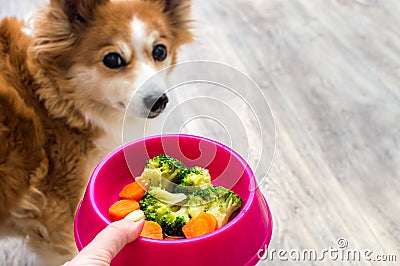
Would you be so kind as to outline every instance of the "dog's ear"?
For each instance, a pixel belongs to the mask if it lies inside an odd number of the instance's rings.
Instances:
[[[108,0],[51,0],[51,4],[60,7],[66,15],[71,23],[79,22],[81,23],[85,23],[91,19],[93,11],[97,6],[102,5],[110,1]]]
[[[158,0],[164,7],[163,11],[167,16],[175,38],[180,39],[181,43],[186,43],[191,41],[193,37],[190,31],[191,26],[189,24],[193,21],[190,19],[191,13],[191,0]]]
[[[174,24],[174,26],[182,27],[183,26],[188,22],[188,18],[190,15],[191,5],[191,1],[189,0],[160,0],[163,2],[164,6],[164,13],[167,13],[171,20]]]
[[[164,12],[165,11],[173,11],[177,9],[179,7],[186,7],[186,8],[190,7],[191,3],[191,1],[183,0],[164,0],[165,4]]]

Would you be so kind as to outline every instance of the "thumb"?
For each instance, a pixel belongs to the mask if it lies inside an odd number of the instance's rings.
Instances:
[[[125,245],[137,239],[141,233],[144,223],[144,217],[143,212],[139,210],[140,211],[134,211],[125,218],[119,221],[111,223],[94,238],[92,242],[87,245],[74,259],[67,264],[67,266],[97,265],[101,266],[106,265],[110,265],[111,261]]]

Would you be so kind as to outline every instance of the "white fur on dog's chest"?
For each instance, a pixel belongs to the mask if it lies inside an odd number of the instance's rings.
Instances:
[[[92,116],[90,121],[104,130],[104,133],[98,138],[92,141],[96,148],[91,152],[88,155],[86,163],[86,176],[89,177],[96,166],[106,155],[125,143],[139,139],[149,135],[161,134],[161,127],[162,119],[153,120],[149,120],[132,117],[121,117],[116,114],[112,115],[99,117]]]

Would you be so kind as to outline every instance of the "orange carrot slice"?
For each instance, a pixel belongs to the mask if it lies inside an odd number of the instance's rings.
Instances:
[[[164,237],[164,240],[174,240],[175,241],[185,239],[182,237]]]
[[[150,221],[145,221],[142,231],[140,235],[141,236],[149,238],[158,239],[163,239],[163,235],[161,226],[156,222]]]
[[[139,204],[137,201],[133,200],[120,200],[115,203],[109,208],[109,212],[108,214],[109,218],[113,221],[117,221],[122,219],[130,213],[136,210],[140,210]]]
[[[119,194],[119,197],[122,199],[132,199],[138,201],[140,201],[143,196],[144,196],[145,192],[145,190],[136,182],[134,182],[127,185],[123,188]]]
[[[196,217],[191,219],[187,224],[183,226],[182,230],[186,238],[191,238],[203,235],[209,233],[213,231],[217,228],[217,221],[215,217],[211,214],[205,213],[206,212],[202,212]]]

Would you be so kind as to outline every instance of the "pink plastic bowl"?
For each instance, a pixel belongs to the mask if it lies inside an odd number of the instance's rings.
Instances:
[[[123,186],[134,181],[133,176],[139,176],[144,168],[146,160],[163,152],[180,160],[189,167],[196,165],[208,168],[215,184],[231,189],[243,199],[243,205],[239,214],[225,226],[209,234],[197,238],[177,240],[157,240],[141,237],[124,248],[113,261],[112,265],[138,265],[190,265],[194,266],[215,265],[255,265],[258,261],[257,252],[269,245],[272,233],[272,218],[266,201],[257,187],[253,173],[247,163],[235,152],[229,148],[217,142],[196,136],[182,135],[162,135],[139,140],[119,148],[102,160],[92,174],[84,197],[77,211],[75,221],[75,240],[79,250],[86,246],[98,233],[110,223],[107,215],[109,207],[118,199],[118,195]]]

